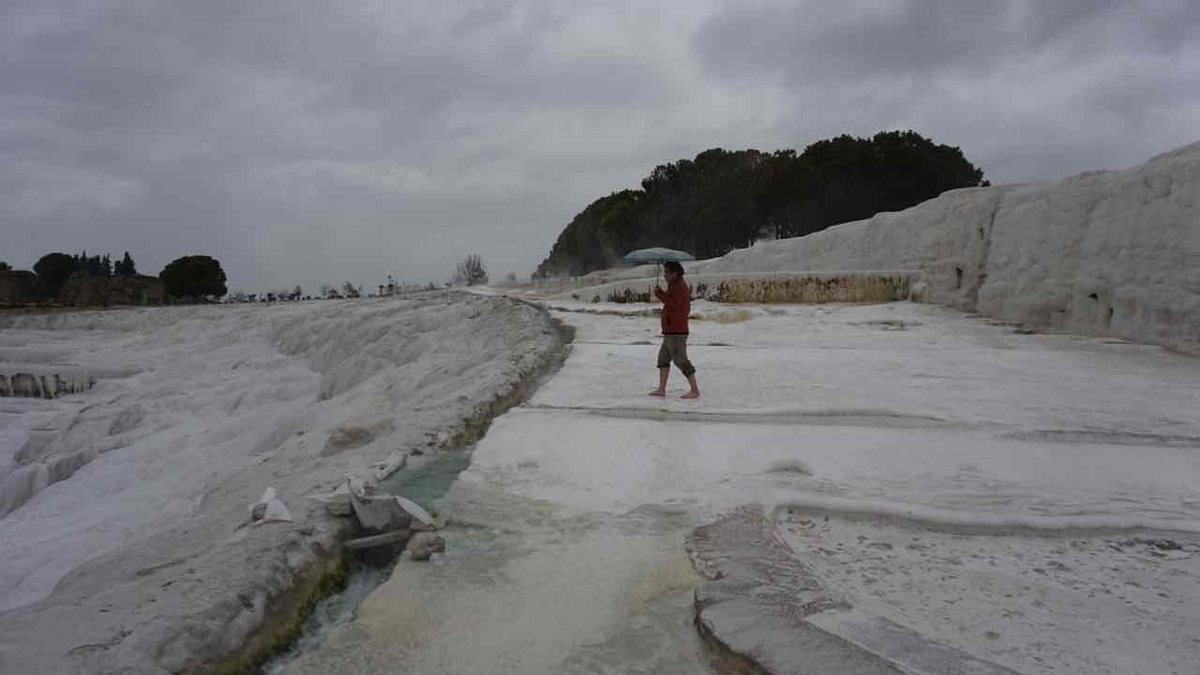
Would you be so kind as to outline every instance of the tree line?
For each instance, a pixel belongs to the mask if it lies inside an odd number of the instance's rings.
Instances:
[[[32,273],[15,271],[7,262],[0,262],[0,271],[30,276],[36,284],[33,295],[43,300],[58,300],[64,286],[71,277],[79,274],[97,278],[126,278],[155,279],[138,274],[136,263],[127,250],[120,260],[113,260],[112,255],[89,255],[84,251],[75,255],[57,252],[44,255],[34,264]],[[195,255],[178,258],[167,264],[157,277],[162,283],[167,294],[176,299],[189,300],[218,299],[227,293],[225,274],[218,260],[209,256]]]
[[[880,212],[903,210],[952,189],[989,185],[981,170],[970,163],[959,148],[936,143],[911,130],[882,132],[869,139],[844,135],[810,144],[800,154],[790,148],[767,153],[752,149],[733,151],[716,148],[702,152],[695,157],[657,166],[637,189],[622,190],[596,200],[575,216],[558,237],[546,259],[538,266],[533,278],[579,275],[614,266],[628,251],[653,245],[685,250],[700,259],[720,256],[764,238],[787,238],[807,235],[840,223],[866,218]]]

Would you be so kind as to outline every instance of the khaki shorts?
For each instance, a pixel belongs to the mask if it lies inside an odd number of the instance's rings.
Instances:
[[[658,368],[669,368],[672,361],[681,371],[685,377],[690,377],[695,373],[695,369],[688,358],[686,349],[687,335],[664,335],[657,359]]]

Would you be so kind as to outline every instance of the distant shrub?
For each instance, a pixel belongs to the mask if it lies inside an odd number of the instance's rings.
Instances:
[[[454,283],[470,286],[488,284],[488,275],[480,255],[470,255],[456,266],[454,277]]]
[[[778,277],[722,280],[718,286],[715,300],[725,303],[816,303],[839,302],[885,302],[907,298],[908,281],[906,277],[862,274],[851,274],[831,277],[809,276]]]
[[[609,293],[608,301],[621,304],[636,303],[646,303],[653,302],[653,296],[652,291],[648,290],[643,293],[634,291],[633,289],[627,288],[620,290],[614,290]]]

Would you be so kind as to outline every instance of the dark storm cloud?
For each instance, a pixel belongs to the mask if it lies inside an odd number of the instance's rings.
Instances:
[[[789,2],[734,6],[713,14],[695,36],[696,49],[708,73],[723,80],[772,82],[794,93],[807,128],[822,130],[818,136],[845,131],[866,134],[877,128],[910,127],[959,146],[994,179],[1006,181],[1053,177],[1091,167],[1122,167],[1197,138],[1200,128],[1195,121],[1200,89],[1200,4],[1184,1],[1130,3],[1107,0],[960,2],[949,0],[913,0],[906,2]]]
[[[1006,62],[1027,60],[1045,52],[1061,52],[1067,61],[1079,61],[1103,53],[1126,51],[1150,56],[1178,54],[1200,27],[1200,5],[1189,2],[1128,3],[1117,0],[1080,0],[981,2],[946,0],[903,0],[895,2],[858,2],[838,3],[802,2],[734,7],[713,16],[697,36],[698,50],[708,67],[727,76],[746,77],[758,72],[783,72],[793,82],[901,76],[934,77],[944,73],[986,74]]]
[[[713,147],[796,147],[832,134],[909,127],[961,147],[996,180],[1019,180],[1134,163],[1200,136],[1195,3],[1074,1],[1012,3],[910,2],[710,3],[331,3],[274,0],[183,2],[9,0],[0,10],[0,257],[23,267],[50,250],[133,251],[144,271],[154,272],[177,254],[208,252],[224,260],[234,288],[250,290],[348,279],[372,286],[388,272],[413,281],[444,279],[457,257],[479,251],[497,272],[532,270],[568,220],[591,199],[637,183],[653,165]]]

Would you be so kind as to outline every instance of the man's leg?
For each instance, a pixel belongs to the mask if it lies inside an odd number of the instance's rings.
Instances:
[[[659,371],[659,384],[658,388],[648,393],[652,396],[664,397],[669,376],[670,368],[670,353],[667,346],[667,339],[664,337],[663,343],[660,349],[657,360],[657,364]]]
[[[665,368],[659,368],[659,387],[656,389],[648,393],[652,396],[664,397],[669,376],[670,369],[669,366]]]
[[[695,399],[700,397],[700,393],[695,375],[694,373],[687,377],[690,387],[690,391],[681,396],[682,399]]]
[[[695,375],[695,369],[688,358],[686,348],[686,337],[683,337],[678,340],[672,355],[675,362],[687,379],[690,386],[690,391],[686,393],[680,398],[687,399],[695,399],[700,397],[700,393]]]

